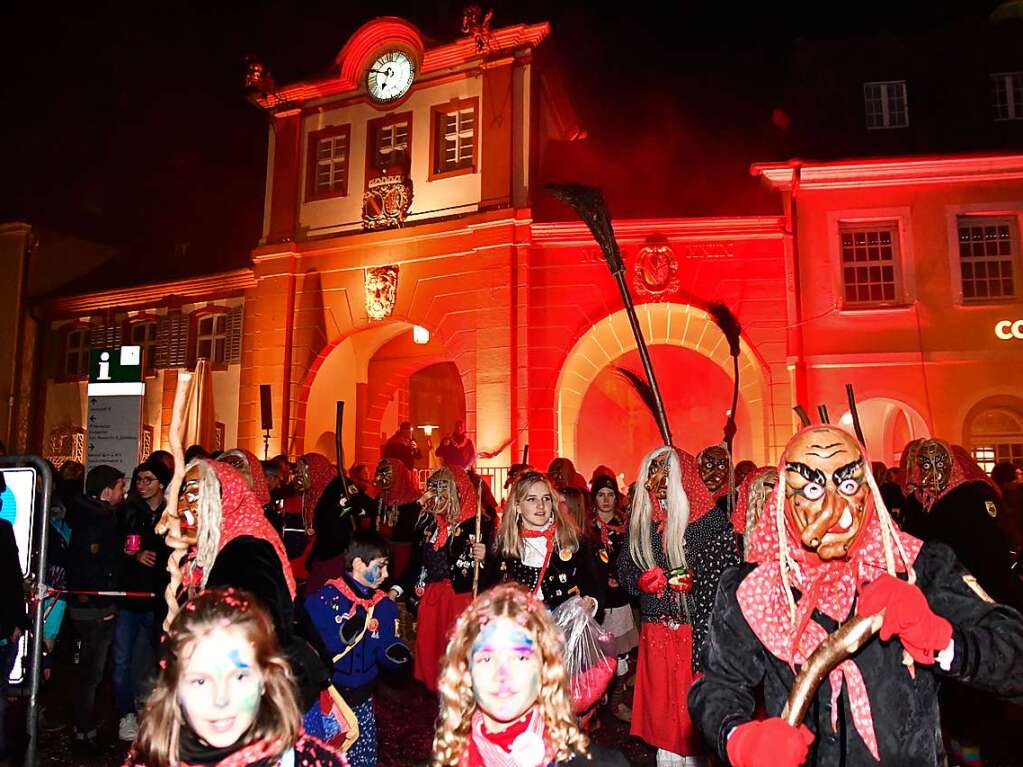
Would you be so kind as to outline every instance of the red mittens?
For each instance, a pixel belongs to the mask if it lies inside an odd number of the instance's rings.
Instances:
[[[749,722],[737,727],[727,741],[727,755],[733,767],[798,767],[802,765],[807,755],[809,746],[814,740],[814,734],[803,724],[797,728],[790,725],[780,717],[773,717],[765,720]]]
[[[952,626],[948,621],[931,611],[924,594],[917,586],[888,574],[884,574],[862,588],[857,607],[857,613],[861,615],[875,614],[884,609],[883,623],[880,632],[881,641],[887,641],[893,636],[898,636],[904,648],[917,663],[928,665],[934,663],[934,655],[948,646],[952,636]]]
[[[662,593],[667,583],[667,578],[662,568],[652,567],[643,572],[638,579],[638,588],[645,593],[654,594],[658,594]]]

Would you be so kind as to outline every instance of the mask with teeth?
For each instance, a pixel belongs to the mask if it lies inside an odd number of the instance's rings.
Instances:
[[[823,560],[839,559],[847,556],[864,525],[873,503],[862,449],[851,435],[835,427],[824,426],[800,432],[787,446],[783,460],[787,517],[805,548],[814,552]]]

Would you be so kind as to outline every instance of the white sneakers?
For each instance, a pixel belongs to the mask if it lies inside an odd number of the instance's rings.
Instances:
[[[118,736],[121,741],[134,742],[138,732],[138,725],[136,715],[132,712],[120,718],[118,729]]]
[[[705,767],[707,760],[703,757],[683,756],[659,748],[656,755],[656,763],[658,767]]]

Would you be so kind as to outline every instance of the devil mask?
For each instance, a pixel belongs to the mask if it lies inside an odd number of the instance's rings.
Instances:
[[[918,486],[926,495],[939,496],[948,486],[952,472],[953,458],[947,447],[941,442],[937,440],[924,440],[918,447],[915,454],[915,459],[918,472]]]
[[[805,548],[814,551],[821,560],[839,559],[847,555],[864,525],[872,503],[863,452],[856,440],[846,432],[834,427],[823,426],[802,431],[787,446],[783,459],[787,517]]]
[[[705,448],[698,456],[699,470],[701,478],[709,491],[713,494],[722,488],[727,481],[730,462],[728,453],[725,448],[716,445]]]

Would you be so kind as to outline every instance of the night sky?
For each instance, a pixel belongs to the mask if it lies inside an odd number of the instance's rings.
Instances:
[[[16,218],[115,245],[170,275],[243,266],[260,233],[267,133],[265,116],[245,101],[242,86],[245,54],[258,54],[280,84],[322,75],[354,29],[377,15],[401,15],[416,24],[426,37],[442,44],[458,37],[462,2],[272,2],[116,2],[18,2],[7,4],[0,19],[4,29],[2,93],[5,135],[0,196],[0,221]],[[716,99],[714,112],[740,115],[744,124],[767,122],[785,50],[804,41],[912,31],[960,18],[985,16],[998,2],[865,1],[850,3],[606,3],[553,0],[483,4],[494,9],[494,27],[548,19],[577,109],[594,142],[612,145],[618,132],[634,129],[637,118],[672,121],[696,100]],[[168,257],[179,242],[191,242],[187,260],[169,264]],[[691,127],[694,135],[721,132],[712,122]],[[765,143],[757,159],[773,160]]]

